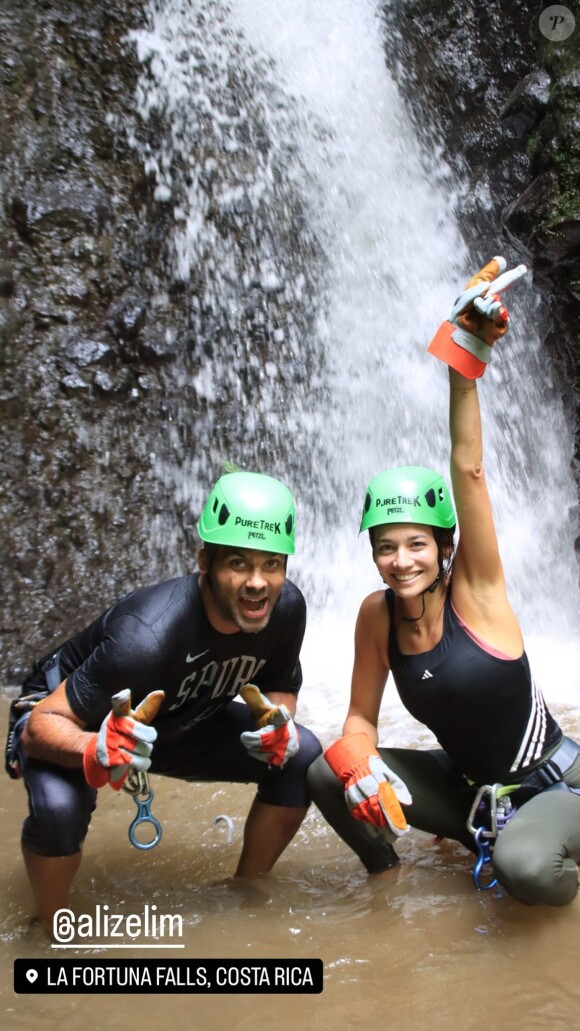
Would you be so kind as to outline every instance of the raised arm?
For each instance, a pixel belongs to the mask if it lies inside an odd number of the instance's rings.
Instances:
[[[451,368],[449,374],[450,395],[449,404],[449,423],[451,446],[450,471],[460,534],[455,566],[455,571],[460,577],[465,578],[472,587],[481,589],[499,587],[504,588],[504,578],[491,506],[484,472],[482,430],[477,384],[467,379]]]
[[[449,322],[444,323],[429,349],[449,364],[450,401],[449,418],[451,445],[451,475],[459,529],[459,540],[451,585],[453,601],[459,614],[473,630],[483,635],[487,642],[515,656],[522,648],[520,628],[507,599],[504,575],[484,471],[482,431],[477,382],[491,356],[493,345],[508,331],[509,317],[494,289],[509,286],[525,272],[524,266],[506,273],[504,259],[494,259],[472,278],[454,306]],[[488,296],[481,294],[493,282]]]

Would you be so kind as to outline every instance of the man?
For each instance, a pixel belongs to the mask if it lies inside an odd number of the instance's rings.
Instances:
[[[256,782],[259,788],[248,815],[236,877],[251,878],[268,872],[300,826],[309,805],[306,770],[320,752],[319,742],[309,731],[294,724],[296,697],[302,681],[299,654],[305,628],[305,602],[298,588],[286,579],[287,556],[294,553],[295,510],[291,493],[277,480],[257,473],[236,472],[225,475],[215,484],[197,525],[203,544],[198,556],[199,572],[128,594],[37,666],[24,684],[17,711],[29,709],[11,729],[8,754],[9,773],[23,773],[31,810],[23,826],[22,847],[40,921],[51,929],[54,911],[66,906],[97,794],[104,784],[120,789],[131,767],[191,781]],[[112,696],[129,688],[135,709],[129,717],[112,713]],[[232,701],[249,682],[248,705]]]

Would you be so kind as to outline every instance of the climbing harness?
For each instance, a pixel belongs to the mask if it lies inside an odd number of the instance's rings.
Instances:
[[[128,834],[131,844],[136,848],[142,850],[149,850],[153,848],[160,842],[162,835],[162,826],[151,812],[151,804],[154,797],[154,793],[150,786],[149,779],[147,773],[131,770],[122,789],[132,796],[137,807],[137,814],[129,826]],[[150,824],[154,831],[153,839],[144,843],[137,836],[136,830]]]
[[[498,885],[497,877],[486,884],[482,883],[482,873],[484,866],[492,863],[492,855],[493,845],[498,835],[515,813],[516,809],[509,794],[521,786],[496,784],[492,785],[483,785],[478,789],[467,820],[467,827],[474,837],[478,851],[473,871],[473,879],[477,890],[488,890]],[[485,823],[475,823],[483,818],[487,816],[490,826],[486,828]]]
[[[60,649],[48,657],[40,660],[34,664],[31,672],[24,682],[22,688],[23,692],[32,682],[37,683],[39,673],[43,674],[46,686],[38,686],[29,693],[22,693],[19,697],[12,700],[9,711],[8,733],[5,750],[5,767],[8,774],[14,780],[21,776],[18,753],[18,748],[20,736],[34,706],[43,700],[58,687],[63,678],[59,663]]]
[[[520,805],[539,793],[545,791],[568,791],[580,795],[580,788],[571,787],[564,781],[564,775],[577,760],[580,750],[580,746],[570,738],[563,737],[554,752],[538,767],[528,772],[524,779],[516,784],[508,785],[497,784],[491,785],[484,785],[478,789],[467,821],[467,827],[474,836],[478,852],[473,874],[475,885],[478,890],[488,890],[496,886],[498,882],[495,878],[487,885],[481,884],[481,876],[484,866],[491,863],[493,846],[498,835],[513,816],[517,809],[510,796],[517,791]]]

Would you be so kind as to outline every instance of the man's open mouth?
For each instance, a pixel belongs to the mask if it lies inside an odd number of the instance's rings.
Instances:
[[[259,618],[265,615],[267,610],[268,600],[266,596],[255,599],[244,596],[240,598],[239,603],[244,616],[251,619],[254,618]]]

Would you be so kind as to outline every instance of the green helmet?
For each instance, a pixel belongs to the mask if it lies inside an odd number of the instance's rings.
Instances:
[[[443,528],[454,528],[456,520],[450,494],[441,475],[431,469],[419,467],[398,467],[382,472],[374,478],[367,489],[361,522],[360,531],[379,525],[406,522],[426,525]]]
[[[202,540],[209,543],[267,551],[289,555],[295,552],[295,507],[291,491],[279,481],[267,475],[249,472],[238,471],[222,476],[216,483],[204,507],[198,525],[198,531]]]

